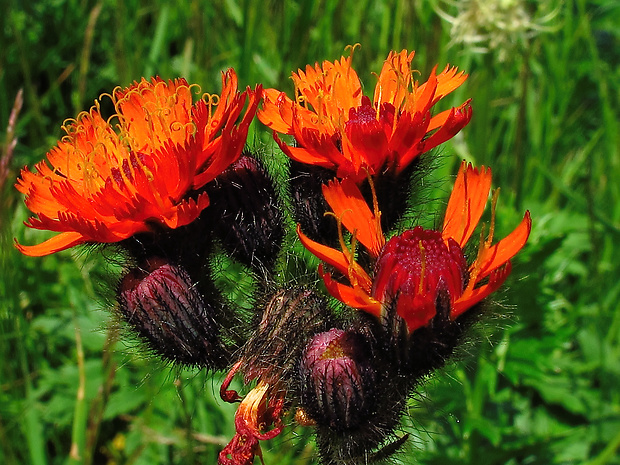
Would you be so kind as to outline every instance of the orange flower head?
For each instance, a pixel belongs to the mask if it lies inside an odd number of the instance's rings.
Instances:
[[[334,62],[327,61],[292,74],[296,96],[294,101],[276,89],[265,89],[263,106],[258,113],[258,119],[274,131],[274,138],[285,153],[294,160],[335,170],[340,178],[351,177],[358,183],[369,174],[374,175],[388,169],[398,174],[418,156],[451,138],[471,120],[471,108],[468,101],[459,106],[432,116],[432,107],[442,98],[460,86],[468,76],[453,67],[447,67],[440,73],[434,68],[427,82],[420,84],[412,78],[411,63],[415,53],[404,50],[399,53],[390,52],[379,75],[373,98],[363,96],[361,83],[356,72],[351,66],[352,55]],[[279,137],[277,133],[293,135],[297,142],[295,146],[286,145]]]
[[[526,244],[531,228],[531,219],[528,211],[516,229],[505,238],[492,246],[497,195],[493,196],[493,217],[486,239],[482,235],[476,258],[468,261],[463,251],[481,218],[491,188],[491,170],[483,168],[479,170],[463,162],[448,204],[442,231],[427,230],[417,227],[392,238],[386,244],[375,218],[379,216],[376,205],[374,214],[363,201],[358,187],[349,180],[330,183],[324,190],[326,200],[343,225],[353,233],[353,245],[359,240],[376,262],[372,270],[366,271],[355,261],[353,252],[341,241],[343,251],[339,251],[312,241],[298,229],[299,236],[304,246],[323,261],[348,279],[349,284],[334,280],[321,264],[319,270],[330,294],[349,306],[362,310],[380,318],[388,306],[396,304],[396,312],[405,322],[410,333],[428,324],[435,315],[443,309],[451,319],[455,319],[501,286],[511,271],[510,259]]]
[[[25,224],[31,228],[54,231],[61,233],[40,244],[29,246],[16,243],[17,248],[26,255],[37,256],[47,255],[86,242],[119,242],[137,233],[151,230],[156,224],[174,229],[192,222],[209,203],[207,193],[198,191],[239,157],[247,136],[247,131],[261,97],[261,88],[238,93],[236,75],[232,69],[222,75],[223,88],[221,96],[208,94],[194,103],[193,98],[198,86],[190,85],[183,79],[164,81],[158,78],[137,82],[125,89],[116,88],[110,96],[115,108],[115,115],[107,120],[102,117],[98,100],[89,112],[82,112],[76,119],[65,122],[63,129],[67,133],[47,155],[47,159],[37,164],[35,173],[24,168],[15,186],[24,194],[27,207],[35,214]],[[250,103],[241,117],[248,95]]]

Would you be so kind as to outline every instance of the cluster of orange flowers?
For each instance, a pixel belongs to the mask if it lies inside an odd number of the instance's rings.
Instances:
[[[440,228],[432,231],[418,226],[397,234],[381,214],[392,203],[403,203],[407,200],[378,193],[375,187],[385,179],[405,184],[421,155],[455,136],[472,118],[471,102],[434,114],[434,105],[465,82],[467,75],[453,67],[432,71],[426,83],[418,83],[411,68],[414,52],[390,52],[380,72],[372,97],[365,95],[350,56],[298,70],[292,76],[295,88],[293,98],[276,89],[249,88],[239,93],[234,70],[223,73],[221,94],[198,95],[199,89],[182,79],[167,82],[156,77],[110,93],[116,114],[107,119],[101,114],[99,102],[90,110],[63,124],[67,134],[34,169],[23,169],[16,185],[34,215],[25,225],[59,233],[38,245],[15,244],[23,254],[39,257],[86,243],[128,243],[136,235],[156,237],[163,231],[191,228],[213,206],[216,187],[233,175],[253,176],[257,164],[242,155],[251,121],[256,117],[272,131],[278,147],[299,166],[322,170],[324,182],[317,192],[318,218],[329,212],[337,227],[335,236],[312,235],[298,222],[297,233],[304,247],[321,261],[318,271],[329,294],[350,309],[360,310],[361,325],[400,328],[398,337],[414,338],[418,330],[432,331],[433,325],[452,323],[500,287],[510,273],[510,260],[526,244],[531,228],[529,212],[509,236],[493,244],[496,195],[492,195],[492,221],[473,254],[463,252],[482,217],[491,189],[491,169],[462,163]],[[220,464],[249,465],[260,452],[259,441],[277,435],[283,427],[282,416],[287,409],[298,408],[298,419],[314,409],[305,407],[303,401],[287,399],[288,387],[268,370],[227,358],[223,366],[233,367],[222,389],[223,399],[241,402],[234,422],[238,433],[220,456]],[[321,339],[330,346],[302,363],[308,380],[319,360],[334,360],[329,370],[346,370],[352,383],[373,383],[379,376],[354,376],[358,336],[347,339],[345,323]],[[318,412],[307,423],[339,432],[360,427],[365,421],[348,416],[339,427],[340,403],[362,402],[360,391],[350,398],[337,393],[332,377],[317,384],[322,395],[340,395],[338,402],[327,399],[325,421]],[[226,388],[239,369],[258,384],[244,398]],[[173,306],[183,309],[179,318],[184,322],[192,304],[205,313],[209,307],[194,290],[191,302],[177,297]],[[176,287],[189,287],[189,274],[176,268],[189,264],[166,265],[164,279],[175,279]],[[270,325],[280,331],[281,322],[262,319],[260,332]],[[167,300],[161,294],[182,293],[169,286],[158,294],[158,303]],[[255,221],[256,231],[244,231],[249,235],[259,234],[267,222]],[[133,272],[131,285],[143,276]],[[295,143],[286,143],[286,136],[293,136]],[[148,298],[150,291],[140,294],[139,299]],[[142,309],[148,305],[132,303]]]

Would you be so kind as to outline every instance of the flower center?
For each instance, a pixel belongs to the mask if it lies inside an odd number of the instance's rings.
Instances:
[[[386,162],[391,163],[389,144],[392,133],[394,118],[394,108],[390,103],[385,103],[378,108],[374,107],[368,97],[364,95],[360,107],[349,109],[349,118],[345,124],[345,129],[343,137],[347,141],[343,141],[344,153],[349,156],[358,175],[362,167],[366,169],[372,174],[378,173]]]
[[[348,125],[353,124],[360,124],[377,123],[377,113],[371,104],[369,97],[365,96],[362,99],[362,104],[357,108],[350,108],[349,119],[346,124]]]
[[[376,263],[376,272],[372,295],[387,306],[395,304],[397,312],[407,323],[410,332],[427,324],[438,313],[447,316],[454,301],[462,294],[467,270],[466,260],[458,244],[450,238],[446,243],[439,231],[425,230],[419,226],[392,238],[384,247]]]

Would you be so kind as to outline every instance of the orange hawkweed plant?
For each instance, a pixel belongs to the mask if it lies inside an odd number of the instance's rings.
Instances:
[[[330,294],[347,305],[381,318],[387,307],[395,304],[397,313],[405,322],[410,333],[428,324],[437,313],[439,306],[447,306],[450,319],[454,320],[500,287],[511,271],[510,259],[526,244],[531,228],[531,219],[528,211],[518,226],[505,238],[492,245],[497,191],[493,194],[493,214],[487,237],[481,236],[477,254],[474,260],[468,261],[463,252],[482,216],[491,188],[491,168],[477,169],[463,161],[448,203],[442,231],[426,230],[419,226],[393,237],[387,243],[380,227],[380,214],[376,201],[372,212],[357,186],[351,179],[335,180],[324,186],[323,193],[337,220],[353,235],[351,247],[346,245],[340,231],[341,250],[336,250],[311,240],[298,227],[298,234],[302,243],[308,250],[346,278],[347,283],[332,278],[332,274],[319,264],[319,271]],[[366,248],[375,262],[373,270],[365,270],[355,259],[355,249],[358,242]]]
[[[239,158],[247,137],[248,127],[254,116],[262,93],[261,87],[240,93],[237,89],[237,77],[233,69],[222,74],[222,95],[206,94],[194,104],[193,97],[199,90],[196,85],[190,85],[183,79],[165,81],[159,78],[143,79],[127,88],[116,88],[110,96],[116,113],[107,120],[102,116],[98,100],[89,112],[82,112],[76,119],[66,121],[63,127],[66,134],[47,155],[47,159],[36,164],[34,172],[23,169],[15,187],[25,195],[26,206],[35,214],[25,224],[31,228],[54,231],[59,234],[37,245],[15,244],[22,253],[32,256],[43,256],[87,242],[108,243],[121,241],[135,234],[161,226],[174,229],[192,222],[210,204],[208,195],[201,188]]]
[[[472,118],[470,102],[439,112],[435,105],[465,82],[467,75],[450,66],[439,72],[435,66],[425,83],[416,81],[411,67],[414,53],[404,50],[387,55],[371,96],[365,96],[350,56],[293,72],[294,97],[260,86],[240,92],[234,70],[223,72],[221,94],[205,94],[185,80],[144,79],[101,96],[91,109],[64,123],[65,135],[33,169],[23,168],[16,184],[32,214],[25,225],[57,234],[37,245],[14,244],[24,255],[43,256],[86,243],[114,243],[115,297],[114,312],[135,336],[162,360],[183,366],[228,373],[219,389],[222,401],[239,404],[234,418],[235,434],[218,455],[219,465],[250,465],[262,457],[261,442],[279,436],[294,421],[313,428],[320,464],[382,463],[408,441],[399,424],[416,389],[428,374],[446,364],[483,308],[479,303],[503,285],[511,270],[511,260],[527,242],[532,227],[529,212],[509,235],[494,242],[497,189],[492,196],[491,222],[478,227],[491,192],[492,170],[462,162],[440,228],[428,229],[417,226],[391,236],[407,219],[407,210],[434,165],[425,153],[456,135]],[[282,151],[291,158],[288,172],[270,170],[268,155],[244,145],[255,114],[269,128]],[[319,272],[328,292],[299,267],[289,243],[287,227],[296,224],[301,244],[320,260]],[[222,263],[240,266],[250,308],[231,298],[229,285],[221,285]],[[102,114],[104,96],[114,105],[111,117]],[[245,385],[240,390],[229,388],[235,376]],[[293,136],[294,144],[283,141],[283,135]],[[344,304],[335,310],[333,297]]]
[[[435,66],[426,82],[420,84],[413,79],[414,72],[411,68],[414,52],[390,52],[378,77],[373,98],[363,95],[361,82],[352,66],[352,55],[333,62],[326,61],[291,74],[296,89],[294,99],[275,89],[265,89],[263,104],[257,115],[260,121],[273,130],[273,136],[283,152],[296,161],[335,170],[339,178],[349,177],[358,182],[364,181],[368,173],[375,175],[387,170],[399,174],[417,157],[453,137],[470,121],[472,114],[469,100],[459,106],[433,115],[431,110],[444,97],[460,86],[468,76],[449,65],[439,74]],[[290,145],[281,140],[277,133],[295,136],[296,145]]]

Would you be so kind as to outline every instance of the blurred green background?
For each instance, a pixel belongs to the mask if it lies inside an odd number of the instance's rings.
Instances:
[[[13,237],[31,245],[45,236],[21,225],[28,213],[12,185],[20,167],[37,163],[62,135],[60,123],[89,107],[100,94],[146,76],[185,77],[210,92],[220,92],[220,71],[234,66],[243,86],[259,83],[291,92],[290,72],[315,61],[339,59],[348,44],[361,43],[353,62],[369,93],[388,50],[416,50],[415,66],[423,82],[434,65],[454,64],[471,76],[447,103],[458,104],[471,96],[475,115],[469,127],[439,151],[442,160],[433,179],[446,179],[436,193],[443,200],[461,158],[493,167],[494,185],[502,188],[498,210],[498,238],[510,231],[529,208],[534,224],[529,243],[517,257],[497,314],[504,314],[479,330],[460,358],[421,387],[402,425],[413,436],[396,461],[405,464],[620,464],[620,249],[614,245],[620,240],[620,4],[617,0],[479,1],[400,0],[220,1],[55,0],[27,2],[4,0],[0,7],[0,229],[0,464],[211,464],[234,433],[233,407],[217,399],[219,377],[163,365],[112,324],[106,296],[99,289],[110,271],[100,256],[72,250],[43,258],[22,257],[12,246]],[[296,427],[263,446],[265,464],[316,464],[310,432]],[[272,144],[268,133],[255,124],[249,143]],[[19,89],[23,89],[23,106],[14,126],[8,121]]]

